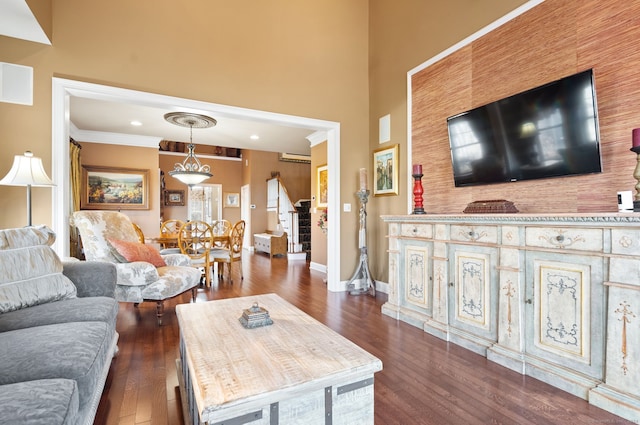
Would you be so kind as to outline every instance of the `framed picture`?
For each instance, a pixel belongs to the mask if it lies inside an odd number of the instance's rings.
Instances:
[[[81,209],[140,210],[149,209],[149,202],[148,169],[137,169],[119,168],[104,166],[97,166],[83,165],[82,176]]]
[[[184,194],[185,194],[184,190],[165,190],[164,195],[164,206],[184,206]]]
[[[239,193],[229,193],[225,192],[223,195],[224,201],[224,207],[238,207],[240,206],[240,202]]]
[[[318,167],[317,168],[317,179],[316,202],[316,207],[323,208],[327,208],[328,198],[328,165],[323,165]]]
[[[374,196],[398,195],[398,160],[399,145],[397,144],[390,147],[378,149],[373,152],[373,167],[374,171],[373,192]]]

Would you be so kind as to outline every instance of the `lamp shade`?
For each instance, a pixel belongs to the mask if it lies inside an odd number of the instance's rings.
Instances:
[[[189,186],[197,185],[201,183],[212,176],[210,173],[201,172],[193,171],[178,171],[174,170],[169,172],[170,175],[185,184]]]
[[[54,184],[44,170],[41,158],[33,156],[32,152],[26,151],[24,155],[18,155],[14,156],[14,161],[12,167],[6,176],[0,181],[0,185],[19,186],[53,186]]]

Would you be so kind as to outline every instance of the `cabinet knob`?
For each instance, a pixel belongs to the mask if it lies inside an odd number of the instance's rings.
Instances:
[[[450,282],[449,285],[450,287],[454,287],[454,283],[452,282]]]
[[[527,304],[532,304],[532,299],[526,299],[525,302]]]

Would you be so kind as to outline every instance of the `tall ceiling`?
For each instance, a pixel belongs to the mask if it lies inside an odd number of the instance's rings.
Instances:
[[[153,147],[157,146],[160,140],[188,142],[190,137],[189,129],[170,124],[163,119],[165,113],[179,111],[178,108],[157,107],[120,102],[116,99],[108,101],[78,97],[71,97],[70,105],[71,136],[80,141],[87,141]],[[310,155],[310,141],[305,138],[315,132],[311,129],[287,126],[247,119],[241,115],[231,116],[218,116],[205,110],[197,111],[192,110],[187,112],[209,115],[217,120],[217,125],[208,129],[193,129],[193,142],[198,144],[285,153],[299,155]],[[0,35],[46,44],[51,44],[45,33],[27,4],[25,0],[0,0]],[[140,122],[139,126],[131,125],[132,121]]]

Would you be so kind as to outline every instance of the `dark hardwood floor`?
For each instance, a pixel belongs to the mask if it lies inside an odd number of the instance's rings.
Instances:
[[[277,294],[382,360],[384,369],[375,375],[375,421],[376,425],[403,424],[629,424],[632,423],[590,405],[585,401],[530,377],[526,377],[488,361],[483,357],[429,335],[421,330],[380,314],[387,295],[380,293],[375,298],[328,292],[320,274],[309,270],[307,262],[289,262],[284,258],[270,258],[265,254],[244,254],[244,281],[239,280],[237,264],[234,264],[234,283],[218,280],[213,287],[199,289],[197,302],[271,292]],[[190,302],[190,295],[185,295],[166,304],[163,327],[156,325],[154,303],[143,303],[137,309],[131,304],[121,304],[117,325],[120,353],[113,361],[96,417],[95,424],[183,424],[175,361],[178,356],[179,331],[175,314],[175,304]]]

